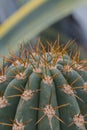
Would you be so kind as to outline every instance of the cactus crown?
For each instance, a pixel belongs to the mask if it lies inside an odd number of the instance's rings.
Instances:
[[[31,48],[30,52],[28,48],[29,47],[21,46],[18,57],[17,55],[11,53],[11,58],[3,57],[4,61],[8,62],[12,64],[8,66],[4,66],[4,62],[1,68],[0,75],[0,118],[1,116],[0,123],[0,129],[7,130],[46,130],[44,129],[51,130],[86,130],[87,118],[86,120],[87,114],[87,109],[86,105],[87,101],[87,75],[86,60],[80,60],[80,51],[76,52],[76,54],[72,56],[67,53],[67,51],[71,43],[68,43],[64,46],[63,47],[58,44],[60,43],[56,41],[52,46],[49,42],[47,42],[48,46],[48,51],[43,45],[40,40],[35,50],[31,47]]]

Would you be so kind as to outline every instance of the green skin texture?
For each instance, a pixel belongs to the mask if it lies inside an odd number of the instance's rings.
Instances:
[[[32,121],[25,125],[24,130],[82,130],[79,128],[74,124],[72,126],[68,127],[68,126],[73,120],[74,115],[78,114],[83,107],[84,106],[86,105],[87,99],[87,93],[82,89],[77,89],[76,92],[77,92],[76,95],[80,97],[84,102],[84,103],[77,99],[75,96],[66,94],[62,89],[61,86],[65,84],[67,84],[66,78],[66,72],[63,72],[63,62],[58,62],[56,68],[51,70],[47,69],[47,74],[50,76],[57,74],[57,76],[53,78],[53,82],[50,84],[46,84],[37,73],[33,72],[32,68],[31,66],[25,69],[26,78],[23,80],[18,80],[14,78],[9,79],[5,82],[1,84],[0,83],[0,88],[3,92],[5,97],[15,95],[22,93],[14,88],[13,87],[14,85],[19,88],[24,88],[26,91],[26,89],[35,90],[40,89],[40,91],[33,94],[35,95],[30,99],[31,100],[25,101],[19,96],[11,98],[7,98],[7,99],[10,104],[9,106],[5,107],[0,109],[0,122],[8,123],[12,124],[11,123],[9,120],[9,119],[16,120],[24,122],[28,121],[32,119]],[[66,124],[64,124],[58,120],[53,116],[52,120],[51,121],[52,125],[52,129],[47,116],[47,114],[36,126],[35,124],[44,114],[44,112],[39,110],[35,110],[31,108],[42,108],[46,107],[49,103],[51,92],[52,92],[51,100],[50,105],[54,108],[55,107],[60,105],[69,103],[69,105],[56,110],[56,115],[62,119],[65,123]],[[68,72],[68,84],[70,84],[78,78],[80,79],[72,85],[73,89],[75,87],[84,86],[84,82],[86,82],[86,81],[85,75],[87,77],[87,73],[74,70],[70,71],[72,72]],[[12,130],[12,127],[10,126],[0,125],[0,130]],[[10,71],[6,73],[6,74],[10,76],[15,76],[15,73],[13,73]],[[87,114],[87,109],[86,107],[82,113],[83,115],[86,114]],[[42,75],[44,76],[46,75],[46,71],[44,70],[42,70]],[[67,55],[65,58],[67,64]],[[29,87],[28,84],[28,76],[29,78]],[[21,71],[20,67],[19,66],[18,70]],[[5,89],[1,88],[5,85]],[[16,70],[16,68],[14,68],[12,69]],[[81,76],[82,74],[83,73],[84,76]]]
[[[18,97],[12,98],[7,98],[7,100],[9,104],[8,106],[0,109],[0,116],[3,118],[0,118],[0,122],[4,122],[9,123],[11,124],[10,120],[7,119],[11,119],[14,120],[15,115],[17,107],[17,106],[19,102],[20,97],[16,96]],[[10,96],[20,94],[20,91],[19,91],[12,87],[15,86],[19,88],[19,89],[24,88],[25,88],[25,86],[27,79],[27,75],[30,75],[31,73],[31,67],[29,72],[29,68],[27,72],[27,68],[25,72],[26,78],[23,80],[17,80],[16,78],[11,81],[8,85],[5,91],[3,96],[7,97]],[[11,127],[7,127],[3,125],[0,125],[0,129],[5,130],[11,130],[12,128]]]
[[[8,84],[13,80],[16,75],[17,71],[17,68],[12,66],[10,67],[9,68],[6,72],[5,74],[6,76],[6,81],[0,84],[0,90],[2,93],[3,95],[4,93],[4,92]],[[18,70],[21,71],[23,70],[23,67],[19,66],[21,67],[18,67]]]
[[[67,103],[70,103],[70,105],[64,108],[61,108],[61,110],[59,110],[61,117],[64,121],[64,123],[65,121],[67,125],[71,123],[73,121],[72,118],[74,115],[79,113],[80,112],[78,104],[74,96],[70,95],[68,95],[65,93],[63,91],[60,87],[61,85],[66,84],[66,80],[65,79],[61,73],[62,72],[60,72],[56,69],[54,70],[52,70],[51,73],[53,74],[58,73],[58,76],[54,78],[55,85],[56,87],[56,91],[58,96],[57,96],[59,103],[59,105],[69,102]],[[71,130],[69,129],[74,130],[79,130],[79,128],[78,128],[74,125],[73,124],[70,128],[65,125],[61,123],[60,128],[63,130],[63,129],[66,130]]]
[[[52,96],[51,103],[52,107],[54,107],[58,106],[56,94],[54,93],[56,93],[55,88],[55,84],[53,83],[49,85],[45,84],[42,80],[40,86],[40,87],[42,91],[40,92],[40,96],[39,107],[42,107],[42,109],[44,105],[44,107],[49,104],[49,100],[51,89],[52,91]],[[38,130],[42,130],[40,129],[45,130],[51,130],[49,123],[48,118],[46,115],[43,120],[38,124]],[[58,120],[57,119],[56,120],[54,116],[52,119],[52,126],[53,130],[55,129],[56,130],[60,130],[60,125]],[[41,118],[40,117],[44,115],[45,114],[41,111],[40,110],[38,114],[39,116],[37,117]],[[57,114],[59,117],[58,109],[56,112],[56,116]]]
[[[78,70],[76,71],[80,74],[78,75],[81,75],[84,81],[87,82],[87,71],[83,70]]]
[[[15,97],[17,98],[8,98],[8,102],[10,103],[9,106],[4,108],[0,110],[0,114],[2,118],[0,119],[2,123],[3,121],[6,122],[7,122],[7,119],[14,119],[14,117],[16,110],[19,100],[19,97]],[[23,81],[17,82],[18,81],[14,79],[9,85],[5,91],[4,96],[15,95],[15,94],[19,94],[18,90],[14,89],[14,92],[12,87],[14,86],[13,85],[19,86],[18,87],[20,88],[26,85],[24,83]],[[8,129],[8,130],[10,129],[5,127],[7,126],[1,126],[0,124],[0,130],[2,127],[3,130]]]
[[[70,72],[68,72],[68,83],[71,84],[74,80],[79,79],[71,86],[73,87],[77,87],[84,86],[84,82],[85,84],[87,81],[87,71],[85,70],[80,70],[76,69],[78,70],[73,70]],[[84,116],[87,112],[87,97],[86,99],[87,95],[87,91],[86,93],[83,89],[77,89],[76,91],[77,93],[76,94],[85,102],[83,103],[77,99],[78,101],[78,103],[80,107],[81,112]],[[59,64],[58,62],[57,68],[63,72],[63,68],[62,64]],[[63,75],[66,79],[66,74],[64,71]],[[85,120],[87,120],[87,117],[85,117]],[[87,125],[86,123],[86,127],[87,129]]]
[[[81,70],[76,71],[80,74],[78,75],[81,75],[84,81],[87,82],[87,77],[86,79],[87,75],[87,71],[81,71],[83,70],[79,71]],[[86,103],[84,106],[83,110],[83,114],[86,114],[87,110],[87,101],[85,101]],[[87,116],[85,119],[87,120]],[[87,129],[87,125],[86,123],[86,127]]]
[[[84,86],[84,83],[87,82],[87,71],[85,70],[73,70],[70,72],[68,72],[68,83],[71,84],[74,80],[79,79],[71,86],[73,87],[77,87]],[[86,114],[87,112],[87,103],[86,105],[87,101],[87,97],[86,99],[87,95],[87,91],[86,93],[83,89],[77,89],[76,91],[78,96],[82,98],[81,99],[86,103],[82,104],[83,103],[78,100],[78,102],[80,106],[80,108],[83,112],[82,113]],[[63,67],[62,64],[58,64],[57,67],[57,68],[61,70],[63,73],[63,75],[66,79],[66,74],[67,73],[63,72]]]
[[[80,109],[83,115],[85,115],[87,112],[87,97],[86,99],[87,95],[87,91],[86,93],[83,89],[77,89],[76,91],[78,96],[84,101],[84,103],[78,100],[78,103],[80,107]],[[84,79],[78,74],[79,73],[73,70],[72,72],[68,73],[68,80],[70,85],[75,79],[79,78],[79,80],[78,81],[74,83],[73,87],[85,86],[84,85]],[[86,119],[86,118],[85,117],[85,119]],[[87,128],[87,125],[86,126]]]
[[[20,121],[23,117],[23,122],[25,122],[32,119],[34,120],[32,121],[28,124],[25,126],[25,130],[30,130],[28,129],[32,130],[36,130],[36,126],[37,127],[35,124],[37,120],[37,111],[34,110],[29,107],[37,107],[40,105],[36,102],[39,102],[39,96],[38,92],[34,94],[32,99],[31,99],[27,101],[25,101],[21,98],[19,103],[15,118],[16,119],[20,122]],[[30,89],[27,83],[27,86],[26,84],[25,90],[28,89],[32,90],[36,90],[40,88],[40,84],[41,78],[37,75],[39,74],[32,73],[30,77]]]

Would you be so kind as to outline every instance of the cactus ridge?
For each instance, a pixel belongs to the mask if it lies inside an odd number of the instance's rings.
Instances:
[[[69,55],[67,51],[72,43],[73,42],[68,42],[65,46],[61,46],[57,40],[54,44],[49,44],[51,43],[47,42],[48,48],[47,50],[45,46],[44,47],[40,40],[39,39],[36,49],[35,48],[34,50],[32,46],[29,47],[31,48],[29,51],[28,47],[21,45],[18,55],[11,53],[11,59],[6,57],[3,57],[3,61],[2,66],[0,70],[0,130],[56,130],[86,130],[87,126],[87,69],[86,64],[87,60],[80,60],[80,51],[77,52],[73,55]],[[4,66],[5,61],[11,64],[8,66]]]

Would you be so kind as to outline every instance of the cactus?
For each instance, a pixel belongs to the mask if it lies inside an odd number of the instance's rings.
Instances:
[[[35,50],[29,51],[27,47],[25,47],[21,48],[20,55],[18,56],[17,57],[14,53],[12,56],[14,60],[4,57],[3,59],[11,63],[11,65],[7,67],[3,65],[2,66],[0,73],[0,130],[86,130],[87,126],[86,127],[87,121],[87,79],[86,60],[80,60],[79,56],[79,52],[80,51],[76,52],[75,56],[70,57],[67,52],[69,45],[70,44],[67,44],[63,47],[60,46],[58,42],[56,42],[52,45],[48,43],[48,51],[46,51],[45,47],[39,40],[39,43]]]

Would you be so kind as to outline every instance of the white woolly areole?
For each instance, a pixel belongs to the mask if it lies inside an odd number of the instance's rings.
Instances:
[[[86,91],[87,93],[87,82],[85,82],[84,85],[84,91]]]
[[[71,86],[67,84],[64,84],[62,89],[63,89],[64,92],[69,95],[73,95],[74,93],[74,92]]]
[[[82,129],[83,127],[84,129],[84,116],[78,114],[74,116],[73,121],[76,126]]]
[[[57,62],[62,61],[63,61],[63,58],[61,57],[59,57],[57,61]]]
[[[17,66],[20,65],[24,67],[28,67],[28,63],[26,62],[25,64],[20,62],[21,61],[17,60],[11,65],[14,66],[14,64],[16,64]]]
[[[25,73],[20,73],[15,76],[15,77],[17,80],[24,79],[26,78]]]
[[[53,119],[51,118],[55,115],[55,111],[51,105],[47,105],[44,109],[44,114],[48,116],[48,118],[50,118]]]
[[[36,52],[32,52],[32,54],[34,57],[38,54]]]
[[[44,109],[44,114],[48,117],[49,123],[51,130],[53,130],[52,127],[52,119],[55,114],[55,111],[51,105],[47,105]]]
[[[84,70],[83,66],[79,64],[76,62],[75,61],[74,67],[79,70]]]
[[[27,63],[22,63],[21,66],[25,67],[25,68],[29,66],[29,63],[25,62]]]
[[[44,83],[49,85],[52,84],[53,80],[50,76],[45,76],[43,80]]]
[[[29,90],[25,90],[22,95],[21,98],[26,101],[30,100],[33,96],[33,91]]]
[[[5,97],[5,96],[1,97],[0,98],[0,108],[3,108],[7,106],[8,104],[8,102],[6,98]]]
[[[11,65],[14,66],[14,64],[18,65],[22,64],[18,61],[20,60],[17,60]]]
[[[42,62],[40,62],[39,66],[41,67],[45,67],[45,64]]]
[[[33,72],[37,73],[41,73],[42,72],[41,68],[36,68],[32,70],[34,71]]]
[[[0,78],[0,83],[4,83],[2,82],[6,81],[6,75],[1,75]]]
[[[50,66],[49,69],[52,70],[56,69],[57,68],[56,65],[54,66]]]
[[[64,71],[69,72],[73,70],[69,65],[64,65],[63,68]]]
[[[18,122],[17,119],[13,125],[12,130],[24,130],[24,126],[25,127],[23,123],[22,122]]]

